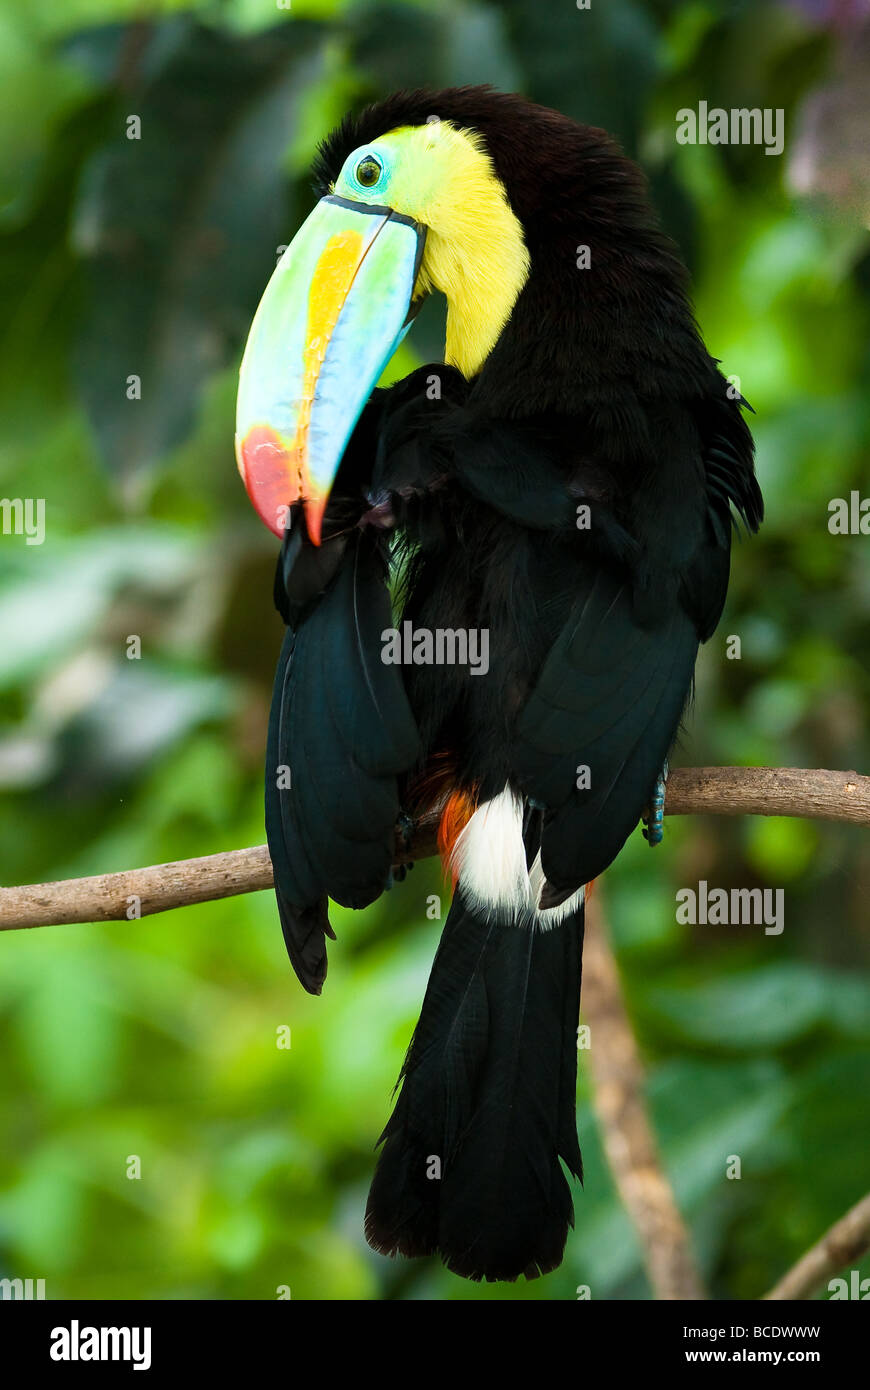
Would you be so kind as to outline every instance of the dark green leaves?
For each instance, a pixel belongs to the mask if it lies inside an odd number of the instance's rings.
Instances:
[[[145,34],[116,103],[116,137],[97,152],[83,172],[74,226],[75,245],[89,266],[89,291],[76,349],[76,378],[103,455],[113,469],[129,478],[182,438],[193,420],[202,384],[238,352],[281,243],[289,241],[297,217],[283,171],[283,155],[297,130],[306,89],[321,73],[322,32],[315,26],[295,22],[246,40],[181,18]],[[107,35],[92,36],[94,61],[105,55]],[[77,53],[87,52],[88,41],[79,39]],[[232,466],[230,435],[225,466]]]

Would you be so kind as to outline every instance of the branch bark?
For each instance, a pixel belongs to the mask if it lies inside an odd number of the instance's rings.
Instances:
[[[587,898],[581,1018],[590,1028],[589,1064],[594,1090],[594,1107],[601,1126],[604,1147],[613,1178],[638,1237],[647,1274],[656,1300],[700,1300],[706,1297],[694,1261],[688,1234],[660,1160],[644,1094],[644,1070],[624,1001],[618,971],[606,929],[599,883]]]
[[[847,1266],[856,1264],[870,1248],[870,1193],[852,1208],[825,1233],[777,1283],[764,1297],[768,1300],[807,1300],[832,1277]]]
[[[272,886],[272,869],[266,845],[160,865],[57,882],[0,888],[0,930],[74,923],[129,920],[196,903],[262,890]],[[784,815],[870,825],[870,778],[851,772],[750,767],[673,769],[668,780],[665,814],[682,815],[694,813]],[[424,858],[436,852],[436,817],[419,822],[410,847],[396,843],[396,864]]]

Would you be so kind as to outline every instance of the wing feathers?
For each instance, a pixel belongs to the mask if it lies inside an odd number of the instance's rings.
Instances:
[[[325,590],[287,633],[275,682],[266,767],[266,820],[283,928],[292,962],[306,988],[318,993],[326,973],[326,894],[346,906],[364,907],[383,891],[391,867],[395,823],[399,810],[397,776],[413,766],[419,754],[418,737],[399,669],[381,662],[381,632],[392,621],[383,560],[373,539],[358,531],[345,539]],[[283,553],[279,573],[291,583],[299,573]],[[319,582],[323,571],[315,566],[311,571]]]
[[[525,794],[545,808],[541,862],[549,882],[563,891],[589,881],[608,866],[639,819],[656,778],[673,741],[689,690],[698,642],[689,615],[672,605],[657,626],[640,626],[635,619],[629,586],[599,569],[553,647],[517,724],[512,754],[513,770]]]

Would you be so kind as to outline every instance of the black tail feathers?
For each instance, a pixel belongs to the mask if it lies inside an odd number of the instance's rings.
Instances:
[[[546,931],[527,922],[506,925],[472,909],[457,890],[434,962],[420,1018],[401,1073],[401,1091],[387,1127],[367,1206],[366,1231],[369,1243],[381,1253],[417,1256],[438,1252],[449,1269],[470,1279],[507,1280],[547,1273],[560,1264],[573,1212],[571,1192],[560,1159],[574,1176],[583,1178],[575,1115],[577,1042],[584,908]]]

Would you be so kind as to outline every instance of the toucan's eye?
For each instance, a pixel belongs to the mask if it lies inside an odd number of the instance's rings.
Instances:
[[[357,164],[354,174],[357,183],[364,188],[372,188],[377,184],[383,171],[383,167],[379,159],[372,154],[368,154]]]

